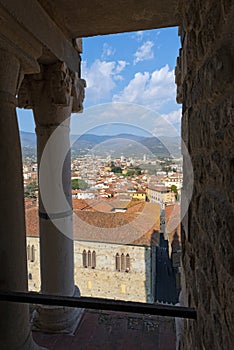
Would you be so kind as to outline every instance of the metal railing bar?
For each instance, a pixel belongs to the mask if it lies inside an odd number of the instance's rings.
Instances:
[[[0,301],[21,303],[46,305],[53,306],[58,306],[90,309],[114,311],[133,313],[153,315],[173,317],[193,319],[197,318],[196,310],[193,308],[169,305],[166,305],[137,302],[123,301],[108,299],[85,297],[72,297],[56,295],[47,295],[34,292],[6,292],[0,291]]]

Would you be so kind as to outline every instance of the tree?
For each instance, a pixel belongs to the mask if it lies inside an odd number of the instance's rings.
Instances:
[[[176,185],[171,185],[170,189],[172,193],[173,192],[175,193],[176,201],[178,198],[178,190]]]
[[[112,166],[111,169],[112,172],[122,174],[122,168],[118,166]]]
[[[141,175],[141,173],[142,173],[140,169],[136,169],[135,172],[136,175]]]
[[[25,197],[32,198],[32,197],[36,197],[36,196],[35,192],[38,191],[38,186],[36,182],[30,182],[32,183],[28,183],[25,187],[24,192]]]
[[[127,174],[127,176],[131,176],[131,177],[135,175],[141,175],[142,172],[140,168],[138,167],[140,166],[135,166],[137,167],[129,167]]]
[[[87,183],[82,179],[73,179],[72,182],[72,187],[73,191],[75,189],[77,189],[85,190],[89,187]]]

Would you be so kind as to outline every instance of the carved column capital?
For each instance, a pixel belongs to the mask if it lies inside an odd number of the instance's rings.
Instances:
[[[26,75],[21,85],[18,96],[18,108],[33,108],[39,103],[45,100],[48,104],[60,107],[68,107],[72,103],[72,112],[80,112],[83,110],[84,90],[86,86],[85,80],[79,78],[77,73],[71,72],[65,62],[60,62],[60,61],[52,65],[41,65],[41,72],[38,74]]]
[[[57,106],[66,107],[70,105],[72,86],[72,75],[69,70],[65,62],[58,62],[50,67],[45,69],[45,75],[48,85],[51,97],[51,102]]]
[[[83,103],[85,95],[86,82],[85,80],[78,77],[78,73],[72,73],[72,95],[73,99],[72,110],[73,113],[78,113],[83,111]]]

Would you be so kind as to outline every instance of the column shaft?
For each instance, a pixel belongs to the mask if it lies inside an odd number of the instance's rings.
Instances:
[[[37,149],[39,176],[39,215],[41,255],[41,293],[50,294],[66,295],[70,296],[74,295],[74,265],[73,242],[72,212],[71,191],[71,171],[70,152],[65,156],[70,144],[69,139],[69,127],[65,126],[60,126],[59,131],[51,125],[45,126],[37,126],[36,130],[37,138]],[[60,200],[60,193],[61,189],[64,193],[66,202]],[[63,221],[62,226],[64,230],[62,233],[56,225],[60,225],[61,220]],[[48,142],[51,136],[55,132],[54,142]],[[40,162],[44,149],[46,153],[43,158],[43,163]],[[60,217],[57,220],[56,216]],[[65,157],[65,162],[63,163],[64,158]]]
[[[1,265],[0,289],[6,291],[27,291],[26,240],[24,210],[24,198],[22,168],[22,160],[18,126],[15,107],[16,103],[16,93],[20,72],[20,63],[14,56],[0,49],[0,147],[1,151],[0,164],[0,267]],[[36,349],[37,347],[32,341],[29,323],[29,310],[28,305],[0,302],[0,346],[1,350],[27,349]]]
[[[71,173],[71,165],[69,131],[70,117],[74,101],[79,105],[79,98],[72,96],[72,82],[75,76],[71,74],[64,63],[60,62],[51,66],[43,66],[41,75],[35,76],[29,83],[30,99],[32,106],[36,125],[38,166],[39,176],[39,220],[41,264],[41,292],[47,294],[64,295],[69,296],[80,295],[78,288],[74,285],[74,256],[72,212]],[[60,332],[69,333],[74,330],[82,314],[82,309],[38,307],[34,320],[34,324],[37,329],[48,332]]]

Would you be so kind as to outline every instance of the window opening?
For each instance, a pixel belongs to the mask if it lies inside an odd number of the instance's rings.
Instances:
[[[125,268],[126,265],[125,262],[125,257],[123,253],[121,255],[121,271],[125,271],[126,266]]]
[[[130,257],[128,253],[126,256],[126,272],[129,272],[130,270]]]
[[[86,250],[83,250],[82,257],[83,263],[83,267],[85,267],[86,269],[87,265],[87,254]]]
[[[35,261],[35,249],[34,245],[32,245],[31,250],[31,254],[30,261],[33,262]]]
[[[89,249],[88,254],[88,267],[91,267],[92,266],[91,257],[91,252]]]
[[[96,253],[94,250],[92,253],[92,268],[95,269],[96,267]]]
[[[120,271],[120,258],[119,253],[116,253],[116,258],[115,256],[116,264],[116,270],[119,271]]]

